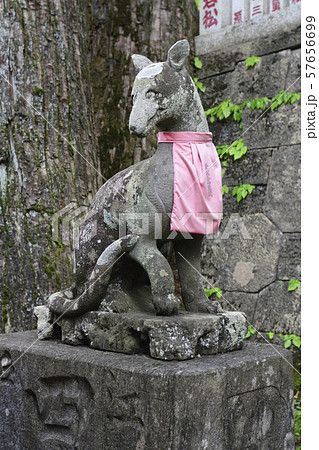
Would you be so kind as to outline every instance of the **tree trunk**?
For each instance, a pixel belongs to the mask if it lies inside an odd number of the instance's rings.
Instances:
[[[1,330],[5,331],[31,327],[33,306],[44,302],[49,293],[72,281],[73,272],[72,249],[65,246],[61,240],[52,240],[52,215],[73,201],[80,205],[89,204],[100,183],[98,152],[93,130],[91,95],[88,82],[87,43],[85,36],[87,20],[80,3],[74,1],[70,9],[69,2],[62,0],[40,0],[35,2],[23,1],[4,1],[1,13],[0,69],[1,97],[0,134],[1,155],[0,168],[1,190],[0,204],[1,210],[0,224],[1,238],[0,262],[1,266]]]
[[[177,39],[188,38],[192,47],[197,28],[197,11],[193,0],[154,0],[150,1],[98,0],[7,0],[0,3],[0,231],[0,332],[31,328],[33,324],[32,314],[34,305],[44,303],[50,294],[73,283],[73,245],[66,236],[69,223],[78,220],[104,180],[120,170],[150,155],[155,147],[155,135],[142,143],[129,135],[128,122],[131,105],[130,92],[134,76],[131,54],[141,53],[157,61],[166,59],[167,50]],[[57,232],[58,221],[64,232],[64,236]]]

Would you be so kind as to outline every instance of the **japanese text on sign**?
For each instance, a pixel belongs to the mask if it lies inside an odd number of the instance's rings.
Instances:
[[[213,27],[217,27],[219,23],[219,2],[222,0],[203,0],[203,10],[202,23],[206,30]]]

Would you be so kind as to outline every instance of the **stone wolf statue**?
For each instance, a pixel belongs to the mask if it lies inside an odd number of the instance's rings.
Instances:
[[[161,315],[173,315],[178,313],[180,301],[174,294],[175,286],[173,273],[170,264],[161,251],[162,246],[170,240],[173,244],[181,284],[183,304],[188,312],[213,313],[220,312],[218,304],[208,299],[203,288],[200,273],[200,249],[203,235],[216,232],[221,218],[222,208],[220,163],[215,148],[212,144],[203,108],[196,88],[184,65],[189,53],[189,44],[185,39],[177,42],[170,48],[166,62],[154,63],[142,55],[131,56],[137,73],[132,92],[133,104],[129,122],[130,133],[143,137],[156,126],[159,131],[159,144],[154,156],[120,172],[107,181],[97,193],[80,228],[78,249],[75,254],[75,286],[49,296],[49,308],[52,313],[72,317],[100,308],[113,312],[146,312]],[[144,226],[137,226],[142,221]]]

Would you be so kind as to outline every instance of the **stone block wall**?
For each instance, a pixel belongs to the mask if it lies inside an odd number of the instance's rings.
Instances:
[[[287,291],[290,278],[300,280],[300,101],[293,104],[283,104],[273,111],[244,109],[242,116],[242,128],[230,118],[210,124],[215,145],[229,145],[241,136],[249,151],[238,161],[229,158],[223,176],[223,185],[229,186],[229,192],[224,195],[224,217],[218,235],[205,237],[202,256],[202,272],[207,280],[207,287],[217,286],[223,290],[222,304],[226,310],[239,310],[245,312],[250,323],[260,331],[300,334],[300,290]],[[202,69],[197,71],[197,76],[206,88],[202,98],[205,111],[230,98],[233,104],[266,96],[270,99],[282,90],[289,92],[300,92],[300,30],[296,17],[289,26],[268,35],[255,35],[242,41],[234,42],[232,36],[220,42],[213,32],[209,43],[208,35],[196,37],[196,52],[203,64]],[[232,192],[233,187],[242,184],[251,184],[256,186],[252,193],[238,203]],[[260,56],[260,62],[253,67],[246,67],[245,59],[251,56]]]

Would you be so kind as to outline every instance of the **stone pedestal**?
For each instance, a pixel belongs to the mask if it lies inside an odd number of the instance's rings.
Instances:
[[[0,335],[0,366],[2,373],[0,380],[0,448],[22,450],[58,449],[155,450],[193,450],[294,449],[293,426],[293,384],[292,369],[286,360],[291,362],[290,351],[262,344],[247,344],[242,350],[211,356],[204,356],[185,361],[161,361],[142,355],[128,355],[96,350],[81,346],[73,347],[54,341],[38,341],[36,331]]]
[[[193,358],[200,355],[216,354],[241,349],[247,330],[247,324],[245,316],[239,312],[231,312],[216,314],[194,314],[187,312],[182,312],[178,315],[168,317],[143,314],[123,314],[100,311],[93,311],[73,319],[63,318],[50,328],[49,311],[46,306],[35,307],[35,314],[38,320],[38,332],[41,339],[60,337],[63,343],[74,345],[88,345],[93,348],[124,353],[143,353],[157,359],[168,360],[184,360]]]

